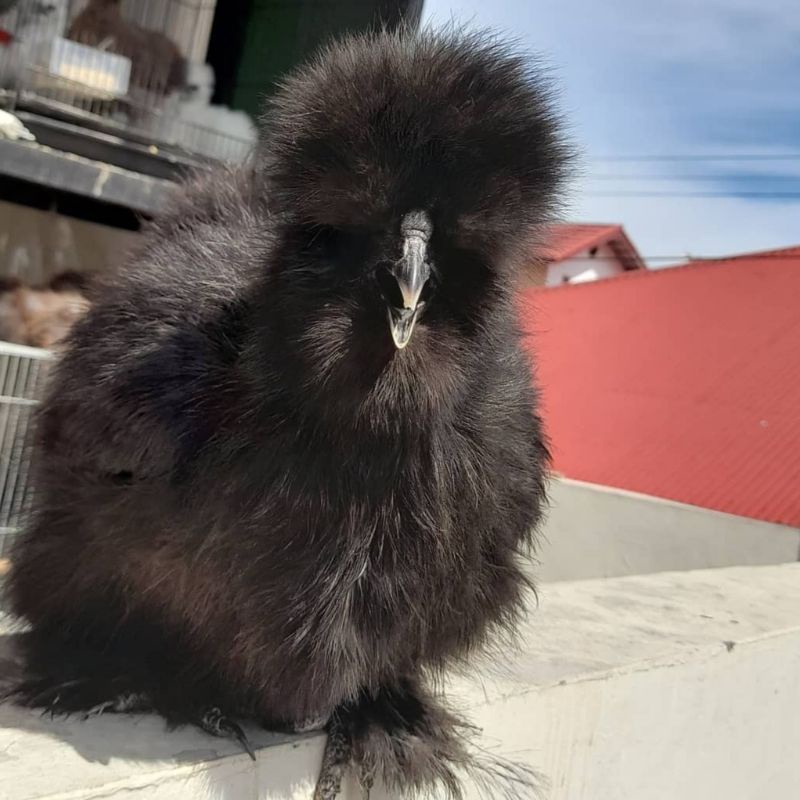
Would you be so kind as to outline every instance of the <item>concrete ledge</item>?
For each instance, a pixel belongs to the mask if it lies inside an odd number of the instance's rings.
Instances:
[[[489,739],[503,742],[503,752],[522,758],[550,778],[549,800],[739,800],[797,800],[800,779],[800,565],[675,573],[550,585],[542,590],[541,609],[526,628],[527,651],[504,674],[456,685]]]
[[[621,576],[663,571],[774,564],[794,562],[800,558],[800,529],[737,516],[617,489],[560,478],[552,482],[550,488],[551,509],[542,532],[543,540],[538,557],[537,577],[544,582]]]
[[[800,564],[652,575],[548,585],[542,590],[541,606],[523,629],[525,648],[513,659],[486,665],[478,677],[453,679],[450,697],[481,725],[489,748],[529,763],[548,777],[547,800],[754,800],[797,800],[800,770]],[[322,736],[286,737],[248,730],[259,750],[256,765],[226,744],[189,730],[165,734],[160,721],[147,717],[104,717],[84,722],[51,720],[5,706],[0,711],[0,798],[11,800],[77,800],[118,797],[127,800],[216,800],[309,799],[324,743]],[[377,789],[372,800],[385,800],[387,795]],[[349,789],[345,800],[357,800]]]

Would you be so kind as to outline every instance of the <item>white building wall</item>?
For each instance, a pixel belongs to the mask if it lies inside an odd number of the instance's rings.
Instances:
[[[624,271],[623,264],[608,245],[598,247],[593,257],[588,250],[579,253],[567,260],[549,265],[546,280],[546,286],[554,286],[569,282],[579,282],[579,280],[595,280],[612,276]]]

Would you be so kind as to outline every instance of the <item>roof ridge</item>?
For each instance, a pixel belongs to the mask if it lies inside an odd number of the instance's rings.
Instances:
[[[567,222],[553,223],[547,230],[543,239],[541,256],[548,261],[560,262],[573,257],[585,249],[590,249],[604,243],[609,242],[624,235],[624,227],[620,224],[566,223]]]
[[[701,264],[710,262],[729,261],[751,258],[768,257],[792,251],[798,251],[798,256],[800,256],[800,244],[790,246],[738,253],[726,256],[714,257],[700,257],[690,258],[688,263],[696,263]]]
[[[603,228],[618,228],[622,227],[622,223],[615,223],[609,222],[605,223],[595,222],[584,222],[563,220],[558,222],[553,223],[550,227],[580,227]]]

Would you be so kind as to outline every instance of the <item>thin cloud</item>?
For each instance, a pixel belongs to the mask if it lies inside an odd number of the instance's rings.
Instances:
[[[663,0],[647,3],[634,0],[613,3],[506,0],[425,0],[426,17],[434,23],[454,18],[510,32],[556,67],[563,90],[563,105],[573,136],[584,152],[582,177],[572,189],[574,218],[623,222],[646,255],[715,254],[796,244],[800,239],[800,199],[790,195],[800,194],[800,161],[661,162],[637,163],[601,161],[602,156],[645,153],[722,155],[800,153],[800,5],[794,0],[704,0]],[[621,194],[640,189],[684,196],[628,197]],[[620,176],[619,181],[592,177],[599,174]],[[729,196],[698,197],[700,193]]]

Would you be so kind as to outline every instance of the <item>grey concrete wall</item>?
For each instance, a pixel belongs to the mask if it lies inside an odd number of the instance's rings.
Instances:
[[[744,565],[765,565],[797,561],[800,554],[800,530],[770,523],[735,516],[616,489],[564,479],[552,481],[550,489],[551,507],[543,530],[534,573],[544,582],[620,576],[674,570],[683,570]]]

